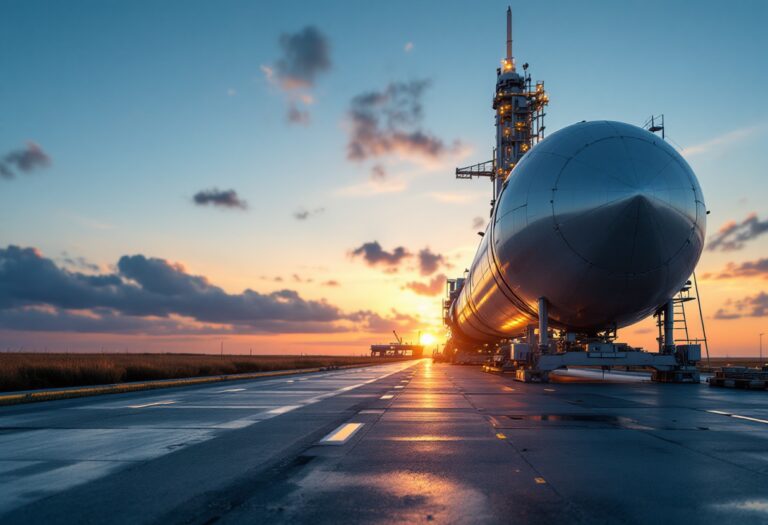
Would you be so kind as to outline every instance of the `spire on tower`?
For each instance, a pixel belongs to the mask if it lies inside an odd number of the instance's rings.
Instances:
[[[507,29],[506,52],[506,60],[511,63],[512,59],[512,16],[511,7],[508,6],[507,15]]]

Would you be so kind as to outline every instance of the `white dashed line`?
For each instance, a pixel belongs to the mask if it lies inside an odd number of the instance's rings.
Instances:
[[[172,400],[168,400],[164,401],[161,401],[150,403],[138,405],[130,405],[126,407],[128,408],[136,409],[157,406],[168,405],[176,403],[176,401]]]

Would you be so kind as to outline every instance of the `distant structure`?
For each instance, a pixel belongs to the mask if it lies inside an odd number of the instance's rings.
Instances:
[[[394,329],[393,331],[396,341],[388,344],[375,344],[370,346],[371,357],[422,357],[424,349],[424,346],[420,344],[416,344],[404,343],[402,338],[401,338]]]

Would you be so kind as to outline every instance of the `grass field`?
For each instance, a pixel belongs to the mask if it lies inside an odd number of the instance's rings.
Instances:
[[[387,362],[393,359],[339,356],[241,356],[227,355],[221,356],[185,354],[76,354],[10,353],[0,355],[0,392],[60,387],[85,386],[160,379],[173,379],[205,376],[346,365]]]
[[[731,357],[727,358],[723,357],[713,357],[710,359],[711,369],[715,369],[726,366],[736,366],[757,367],[761,367],[768,362],[768,358],[764,358],[762,361],[756,357]],[[699,364],[699,368],[703,370],[710,370],[705,356]]]

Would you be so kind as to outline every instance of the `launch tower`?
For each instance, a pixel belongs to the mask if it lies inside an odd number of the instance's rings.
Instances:
[[[507,8],[506,55],[497,71],[497,81],[492,106],[495,111],[496,143],[493,160],[456,169],[456,177],[460,179],[470,179],[474,177],[489,177],[493,183],[493,207],[499,195],[503,184],[512,170],[526,152],[544,137],[544,110],[549,101],[543,81],[537,81],[534,87],[528,68],[528,62],[522,65],[522,75],[518,72],[512,50],[512,15],[511,8]]]

